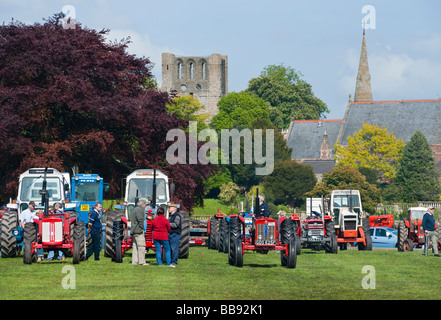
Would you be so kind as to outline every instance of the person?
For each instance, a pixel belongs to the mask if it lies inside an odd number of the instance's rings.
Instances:
[[[162,265],[161,245],[164,252],[166,263],[167,266],[174,267],[171,263],[171,253],[168,234],[171,229],[169,221],[164,217],[164,208],[160,206],[157,210],[157,217],[153,220],[152,225],[152,229],[153,233],[152,237],[154,242],[156,253],[156,259],[158,265]]]
[[[422,226],[424,231],[427,238],[427,242],[432,242],[432,246],[434,254],[434,256],[439,257],[440,257],[438,250],[435,223],[435,219],[433,215],[434,211],[434,207],[429,207],[427,211],[423,217]]]
[[[49,214],[62,214],[63,212],[61,203],[55,203],[53,207],[53,210],[50,210]],[[54,250],[50,250],[48,254],[47,261],[52,261],[55,255],[55,251]],[[58,258],[56,259],[64,261],[65,259],[64,254],[62,250],[56,250],[58,253]]]
[[[270,212],[268,204],[264,202],[264,196],[260,194],[258,195],[259,201],[259,207],[258,212],[255,213],[256,218],[262,217],[266,217],[266,218],[270,216]]]
[[[92,246],[88,250],[86,254],[87,261],[91,255],[94,254],[94,261],[100,261],[99,257],[101,248],[101,240],[102,228],[103,226],[101,220],[102,205],[100,202],[96,202],[93,210],[89,212],[88,231],[90,233],[92,240]]]
[[[141,198],[138,202],[136,207],[132,210],[130,215],[131,225],[131,233],[133,241],[133,247],[132,258],[132,264],[137,265],[148,265],[145,260],[145,251],[146,243],[144,231],[145,209],[147,205],[147,201],[145,198]]]
[[[20,213],[19,220],[20,227],[24,230],[26,222],[27,223],[33,223],[34,219],[38,219],[38,218],[37,214],[41,214],[41,210],[35,210],[36,205],[34,201],[30,201],[26,210],[24,210]],[[39,248],[41,249],[37,249],[37,255],[38,261],[40,261],[44,260],[44,253],[43,249]]]
[[[179,242],[181,231],[181,216],[178,211],[176,203],[169,206],[169,222],[171,228],[169,232],[169,239],[171,250],[171,264],[175,267],[178,263],[179,249]]]

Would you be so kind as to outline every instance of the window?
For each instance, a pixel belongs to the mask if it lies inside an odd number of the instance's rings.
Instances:
[[[178,79],[182,79],[182,64],[180,61],[178,64]]]
[[[205,80],[206,78],[206,63],[204,62],[202,62],[202,79]]]
[[[194,79],[194,65],[192,61],[190,64],[190,79]]]

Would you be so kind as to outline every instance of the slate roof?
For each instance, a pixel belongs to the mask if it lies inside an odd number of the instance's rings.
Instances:
[[[320,150],[323,140],[324,133],[328,134],[328,144],[333,150],[333,146],[336,141],[338,133],[342,123],[342,120],[296,120],[292,123],[287,142],[288,146],[292,149],[292,159],[315,159],[320,158]]]
[[[426,138],[430,145],[441,144],[441,100],[410,100],[406,101],[379,101],[371,103],[367,102],[352,102],[349,107],[346,117],[343,123],[342,134],[340,138],[340,144],[347,145],[347,137],[351,136],[361,128],[363,123],[377,124],[380,128],[384,126],[398,138],[401,138],[404,142],[408,142],[416,130],[420,130]]]

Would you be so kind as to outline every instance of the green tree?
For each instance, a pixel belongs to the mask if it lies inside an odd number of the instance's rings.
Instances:
[[[301,78],[302,74],[289,67],[282,65],[272,65],[265,67],[260,76],[249,81],[249,85],[246,91],[266,101],[269,105],[269,119],[280,129],[289,127],[290,122],[294,119],[317,119],[323,117],[325,113],[329,111],[325,103],[316,97],[313,92],[311,85]]]
[[[420,131],[416,131],[404,148],[401,164],[397,174],[396,183],[402,190],[402,199],[407,202],[430,200],[437,200],[441,192],[441,185],[439,179],[439,175],[436,169],[432,151],[425,137]]]
[[[238,198],[240,194],[240,188],[233,182],[228,182],[220,187],[219,199],[221,199],[225,204],[230,205],[234,205],[238,200]]]
[[[322,182],[318,183],[311,192],[305,194],[309,197],[329,197],[332,190],[348,190],[352,188],[354,190],[359,190],[364,211],[371,212],[375,212],[377,204],[381,202],[381,198],[380,189],[376,187],[377,186],[366,181],[366,177],[357,170],[359,169],[349,166],[337,166],[331,171],[323,175]]]
[[[212,118],[211,122],[211,126],[219,132],[222,129],[237,128],[250,127],[253,121],[259,118],[269,118],[268,108],[266,103],[261,99],[254,96],[246,92],[233,92],[223,97],[218,101],[219,113]]]
[[[207,180],[205,181],[206,197],[209,198],[215,198],[219,196],[221,186],[228,183],[228,182],[232,182],[231,174],[228,168],[224,167],[220,169]]]
[[[343,146],[338,143],[334,146],[335,150],[335,157],[338,162],[338,166],[349,166],[374,170],[378,173],[380,179],[382,180],[395,178],[399,160],[401,159],[404,143],[401,139],[397,139],[395,135],[389,132],[385,127],[381,128],[377,125],[372,125],[368,123],[364,123],[361,129],[352,136],[348,136],[348,146]]]
[[[192,95],[186,95],[181,97],[176,97],[169,103],[166,106],[168,114],[174,114],[178,118],[186,121],[188,126],[188,121],[197,121],[197,129],[198,133],[207,127],[206,123],[210,115],[205,112],[205,106],[201,105],[197,98]]]
[[[263,184],[267,196],[275,205],[284,204],[293,207],[299,206],[304,202],[303,198],[306,192],[311,191],[316,183],[316,179],[312,167],[303,165],[291,160],[280,161],[275,164],[273,173],[265,178]]]

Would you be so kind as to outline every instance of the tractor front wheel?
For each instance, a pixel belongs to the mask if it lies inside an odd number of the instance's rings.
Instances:
[[[235,266],[239,267],[243,267],[243,247],[242,242],[240,238],[237,238],[234,245],[235,257]]]
[[[36,252],[32,253],[32,245],[36,240],[37,235],[36,228],[34,223],[29,222],[25,224],[24,233],[23,255],[23,262],[26,264],[31,264],[36,261]]]

